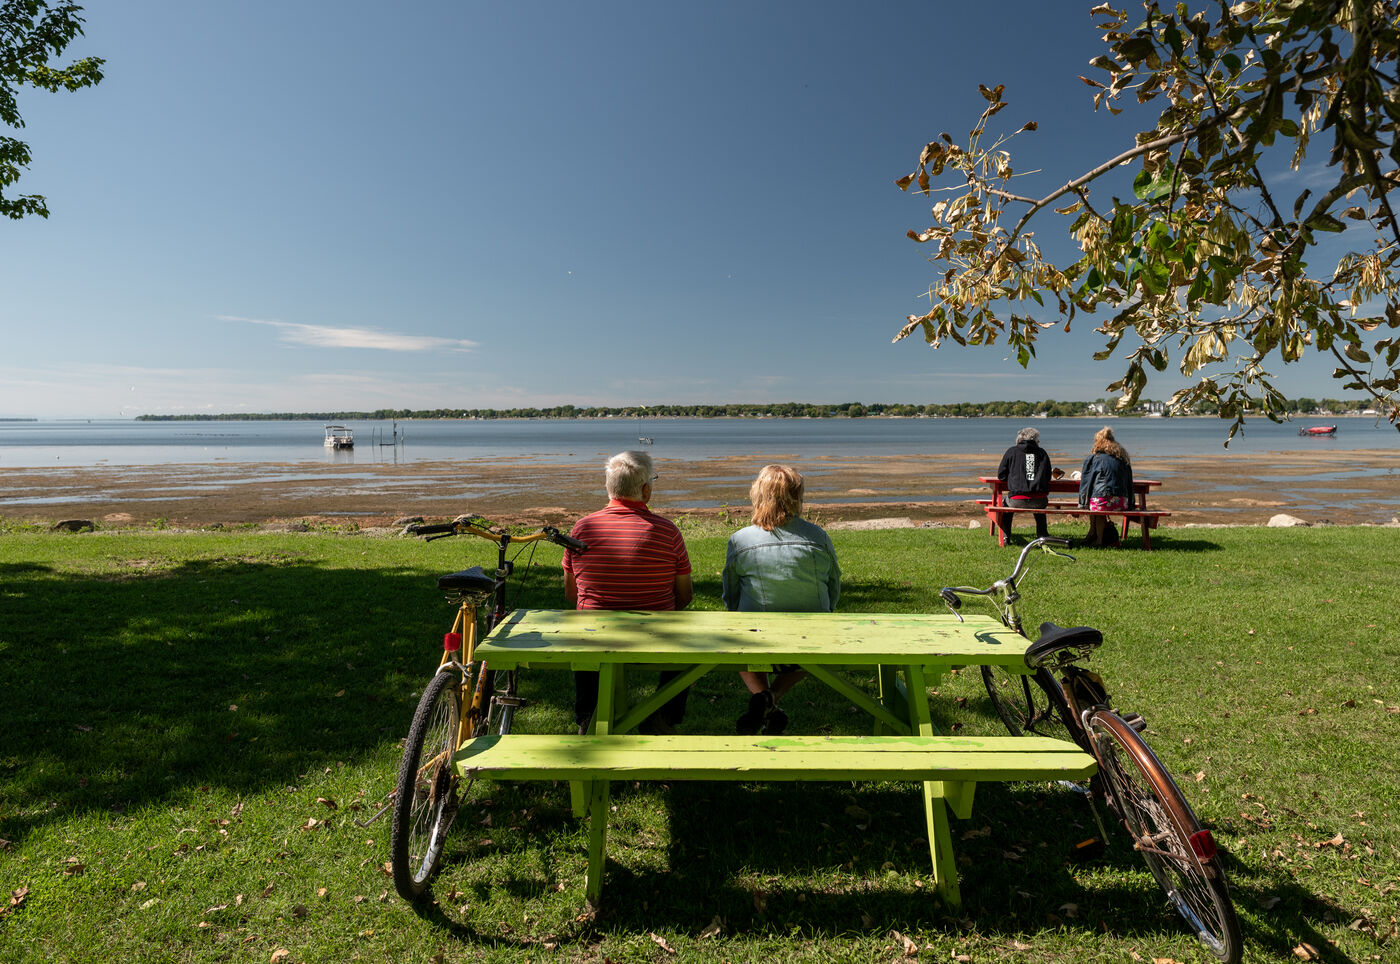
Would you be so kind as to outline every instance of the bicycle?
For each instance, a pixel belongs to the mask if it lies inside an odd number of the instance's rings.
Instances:
[[[517,710],[525,703],[517,694],[517,671],[497,673],[473,658],[477,641],[509,615],[505,589],[515,567],[507,549],[546,540],[579,553],[587,546],[549,526],[522,537],[493,527],[482,517],[462,516],[449,523],[408,525],[404,534],[426,536],[425,542],[456,535],[470,535],[497,543],[497,570],[489,576],[479,565],[439,577],[437,585],[457,607],[452,629],[444,635],[444,647],[438,668],[419,700],[405,744],[392,801],[391,866],[396,891],[410,902],[422,897],[441,861],[445,840],[466,788],[461,788],[452,762],[458,748],[468,740],[490,733],[509,734]]]
[[[1030,674],[1018,675],[1003,667],[982,666],[983,683],[996,712],[1012,735],[1034,734],[1072,740],[1097,760],[1098,772],[1089,782],[1088,797],[1102,839],[1107,836],[1093,800],[1101,798],[1122,824],[1172,905],[1210,952],[1227,964],[1238,964],[1242,951],[1240,930],[1221,860],[1210,830],[1203,828],[1170,774],[1141,735],[1146,725],[1140,714],[1115,712],[1101,677],[1077,664],[1104,642],[1101,632],[1089,627],[1062,627],[1046,621],[1024,656]],[[961,622],[962,594],[989,597],[1006,627],[1025,637],[1019,610],[1020,589],[1033,548],[1074,561],[1054,547],[1070,545],[1067,539],[1044,537],[1030,542],[1022,551],[1010,576],[985,589],[945,586],[939,596]],[[1100,841],[1089,839],[1080,848],[1099,846]]]

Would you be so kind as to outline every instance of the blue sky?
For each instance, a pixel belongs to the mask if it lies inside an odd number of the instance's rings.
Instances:
[[[889,342],[927,287],[932,270],[905,231],[926,226],[928,202],[893,186],[941,129],[963,136],[983,106],[976,85],[1006,84],[1008,128],[1036,119],[1041,130],[1020,140],[1012,158],[1062,182],[1131,140],[1135,124],[1091,111],[1091,91],[1076,78],[1101,48],[1085,3],[841,3],[441,2],[128,0],[87,5],[87,32],[68,53],[106,57],[106,80],[76,94],[23,93],[21,103],[34,162],[16,188],[47,196],[52,216],[0,225],[1,416],[112,417],[143,414],[763,401],[947,401],[1103,397],[1119,366],[1089,359],[1099,343],[1089,323],[1049,333],[1028,372],[1000,348],[930,350],[917,339]],[[1322,363],[1279,375],[1287,392],[1339,395]],[[1145,394],[1162,399],[1180,383],[1162,377]]]

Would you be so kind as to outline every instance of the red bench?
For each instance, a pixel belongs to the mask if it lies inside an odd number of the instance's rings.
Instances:
[[[1095,516],[1121,518],[1121,537],[1126,539],[1131,522],[1141,525],[1143,549],[1150,549],[1150,530],[1157,527],[1159,518],[1171,516],[1170,511],[1153,509],[1139,509],[1091,510],[1080,506],[1076,503],[1051,503],[1044,509],[1000,506],[993,505],[990,500],[977,500],[987,514],[993,530],[997,532],[999,545],[1005,545],[1005,535],[997,525],[997,516],[1004,513],[1013,516],[1028,513],[1033,514],[1038,513],[1050,516]]]

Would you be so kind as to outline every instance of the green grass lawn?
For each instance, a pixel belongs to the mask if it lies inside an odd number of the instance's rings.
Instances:
[[[429,907],[399,901],[387,873],[389,821],[358,827],[390,790],[417,695],[434,668],[451,611],[434,587],[436,575],[493,559],[489,544],[329,534],[107,532],[73,535],[7,531],[0,546],[0,961],[588,961],[1207,960],[1119,834],[1102,861],[1069,863],[1070,845],[1093,827],[1087,804],[1071,791],[1048,785],[983,785],[971,819],[953,824],[965,907],[952,915],[927,892],[928,853],[918,787],[904,784],[617,784],[602,913],[582,916],[587,837],[563,786],[476,784],[463,808]],[[1394,564],[1396,529],[1159,529],[1152,552],[1082,550],[1076,564],[1043,557],[1025,588],[1026,620],[1097,625],[1109,640],[1093,661],[1121,708],[1145,714],[1149,738],[1226,854],[1249,960],[1400,960],[1400,839],[1395,772],[1400,771],[1400,571]],[[939,612],[938,587],[1004,576],[1015,556],[980,531],[941,529],[833,533],[844,573],[843,611]],[[572,717],[568,674],[537,672],[523,675],[519,731],[564,732]],[[999,732],[974,670],[939,680],[934,708],[944,730]],[[862,732],[864,719],[812,680],[787,700],[792,732]],[[685,731],[729,733],[746,700],[738,679],[711,675],[693,690]],[[727,529],[689,528],[698,607],[716,608]],[[516,605],[555,609],[563,604],[558,550],[544,544]]]

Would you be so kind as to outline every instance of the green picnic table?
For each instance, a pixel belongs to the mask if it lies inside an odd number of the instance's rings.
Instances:
[[[948,668],[989,663],[1023,673],[1027,641],[989,617],[940,615],[519,610],[500,624],[477,646],[476,655],[494,669],[585,670],[600,672],[598,709],[588,735],[510,735],[482,737],[464,744],[454,762],[461,775],[500,780],[569,780],[576,814],[590,816],[587,898],[596,905],[601,902],[610,780],[908,780],[921,782],[936,892],[954,907],[960,901],[948,814],[968,818],[977,781],[1083,779],[1094,772],[1093,759],[1071,743],[1034,737],[963,737],[938,734],[931,717],[927,693]],[[796,664],[868,714],[873,726],[871,736],[640,735],[636,726],[677,693],[714,669],[768,671],[776,664]],[[650,682],[657,667],[681,672],[666,685],[631,701],[627,675],[645,669]],[[848,669],[875,671],[879,692],[873,698],[844,675]]]

